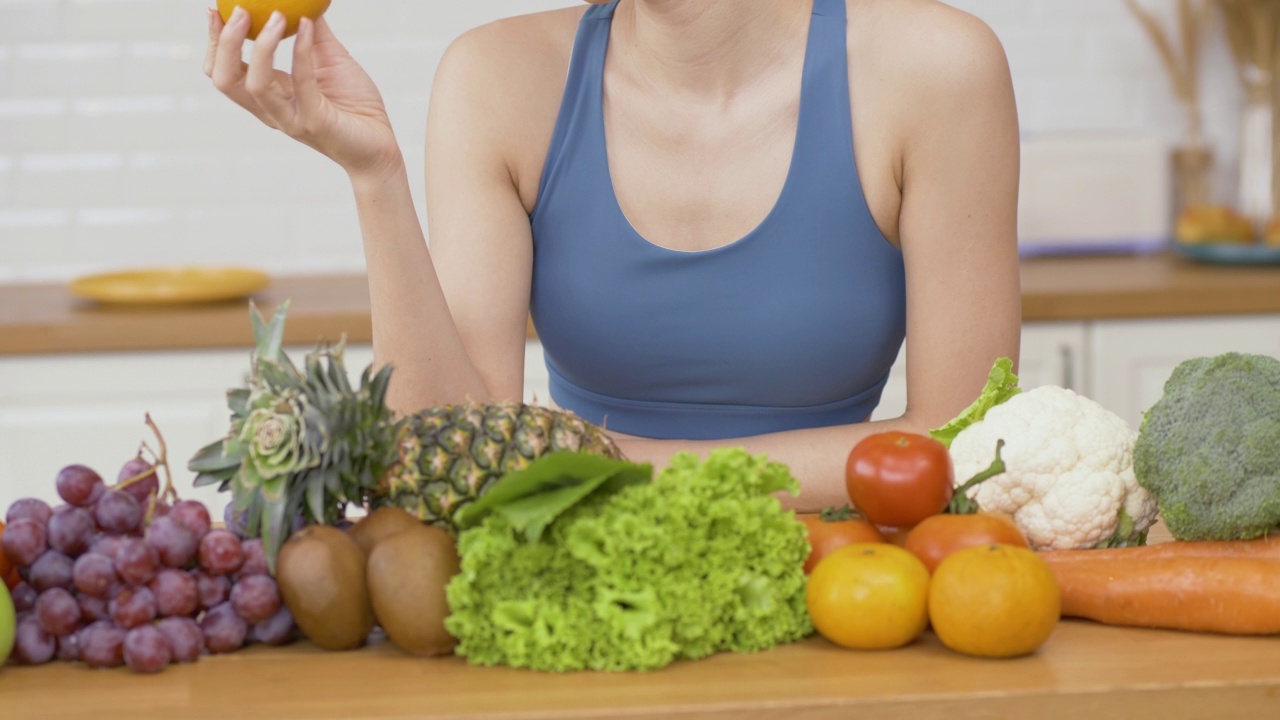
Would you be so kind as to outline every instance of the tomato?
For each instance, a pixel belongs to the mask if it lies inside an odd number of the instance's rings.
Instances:
[[[18,574],[17,568],[11,563],[3,552],[0,552],[0,582],[3,582],[8,590],[13,590],[21,580]],[[5,524],[0,520],[0,536],[3,535]]]
[[[921,560],[932,574],[944,558],[959,550],[974,546],[997,544],[1029,548],[1029,544],[1025,536],[1012,519],[1005,515],[993,513],[967,514],[946,514],[929,517],[914,527],[907,535],[904,547]]]
[[[907,537],[911,528],[902,528],[880,527],[879,530],[886,542],[900,547],[904,545]]]
[[[798,517],[806,525],[811,551],[804,564],[804,573],[809,574],[819,561],[838,548],[855,543],[871,543],[884,542],[884,538],[876,527],[845,509],[841,511],[824,511],[820,514],[805,514]]]
[[[954,473],[948,450],[942,443],[927,436],[896,431],[870,435],[855,445],[848,457],[846,465],[846,487],[851,503],[871,522],[880,527],[908,528],[945,509],[954,492]]]
[[[832,552],[813,569],[806,591],[806,606],[815,627],[826,639],[839,646],[858,649],[892,649],[908,644],[924,632],[928,619],[929,572],[918,559],[901,548],[883,543],[849,545]]]

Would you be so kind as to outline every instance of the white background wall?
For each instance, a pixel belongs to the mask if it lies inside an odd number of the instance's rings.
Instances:
[[[79,272],[127,266],[200,261],[248,263],[276,272],[362,268],[359,239],[344,175],[312,151],[273,134],[213,90],[200,71],[205,45],[204,9],[210,0],[0,0],[0,282],[68,277]],[[1183,120],[1151,46],[1120,0],[953,0],[953,4],[983,17],[1003,39],[1013,68],[1024,131],[1030,135],[1064,131],[1153,133],[1172,141],[1180,135]],[[573,4],[573,0],[335,0],[328,19],[383,90],[408,158],[420,160],[430,84],[437,60],[446,44],[465,29],[497,17]],[[1239,92],[1224,44],[1216,33],[1206,63],[1208,129],[1222,156],[1232,152]],[[1143,0],[1168,15],[1174,0]],[[421,179],[414,173],[414,191],[421,204]]]

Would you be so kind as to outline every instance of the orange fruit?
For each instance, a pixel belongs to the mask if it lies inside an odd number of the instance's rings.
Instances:
[[[909,552],[899,547],[883,543],[858,543],[845,546],[829,554],[815,566],[810,576],[806,594],[807,607],[817,631],[834,644],[853,649],[889,649],[904,646],[918,637],[926,627],[929,573],[922,562]]]
[[[1031,549],[1003,544],[990,544],[962,549],[946,557],[935,569],[929,589],[929,617],[935,633],[946,647],[963,654],[994,658],[1015,657],[1032,653],[1049,638],[1060,619],[1060,596],[1058,586],[1048,565]]]
[[[331,0],[217,0],[217,9],[224,23],[228,21],[236,6],[241,6],[250,14],[251,24],[248,37],[251,41],[256,38],[274,11],[279,11],[285,16],[287,23],[285,37],[296,35],[301,18],[306,17],[314,20],[319,18],[329,7]]]

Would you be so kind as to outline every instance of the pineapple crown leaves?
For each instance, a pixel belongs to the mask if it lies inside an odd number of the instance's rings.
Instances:
[[[358,388],[350,383],[343,360],[343,345],[322,344],[307,356],[301,371],[283,351],[284,325],[288,304],[282,304],[268,323],[252,305],[251,316],[256,343],[246,387],[230,389],[226,398],[232,414],[228,435],[200,450],[187,465],[196,474],[196,487],[218,484],[220,491],[231,491],[233,510],[246,516],[246,534],[263,539],[266,556],[273,569],[276,552],[298,520],[313,523],[336,523],[347,503],[361,503],[391,462],[394,424],[385,400],[391,373],[389,366],[374,374],[372,367],[363,371]]]

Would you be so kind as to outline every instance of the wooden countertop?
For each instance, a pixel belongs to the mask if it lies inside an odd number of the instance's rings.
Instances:
[[[393,720],[428,719],[577,720],[663,717],[690,720],[768,720],[773,718],[911,720],[931,718],[1035,718],[1039,720],[1077,720],[1081,718],[1238,719],[1275,718],[1280,707],[1280,639],[1231,637],[1113,628],[1080,621],[1064,621],[1036,655],[1014,660],[985,660],[961,656],[944,649],[930,633],[909,648],[886,652],[843,651],[818,638],[755,655],[720,655],[646,674],[551,674],[469,666],[459,659],[413,659],[386,643],[350,653],[325,653],[306,643],[282,649],[254,648],[141,677],[126,670],[94,671],[63,663],[33,668],[6,667],[0,671],[0,705],[8,717],[47,720],[305,720]]]
[[[1025,322],[1271,313],[1280,313],[1280,267],[1233,267],[1198,265],[1167,254],[1148,256],[1053,258],[1025,260],[1022,265],[1023,315]],[[244,302],[158,309],[105,307],[76,301],[58,284],[0,284],[0,355],[248,347],[252,338]],[[367,282],[363,275],[278,277],[255,301],[268,312],[284,299],[293,299],[286,339],[290,344],[310,345],[323,338],[333,340],[344,334],[352,344],[372,341]]]

